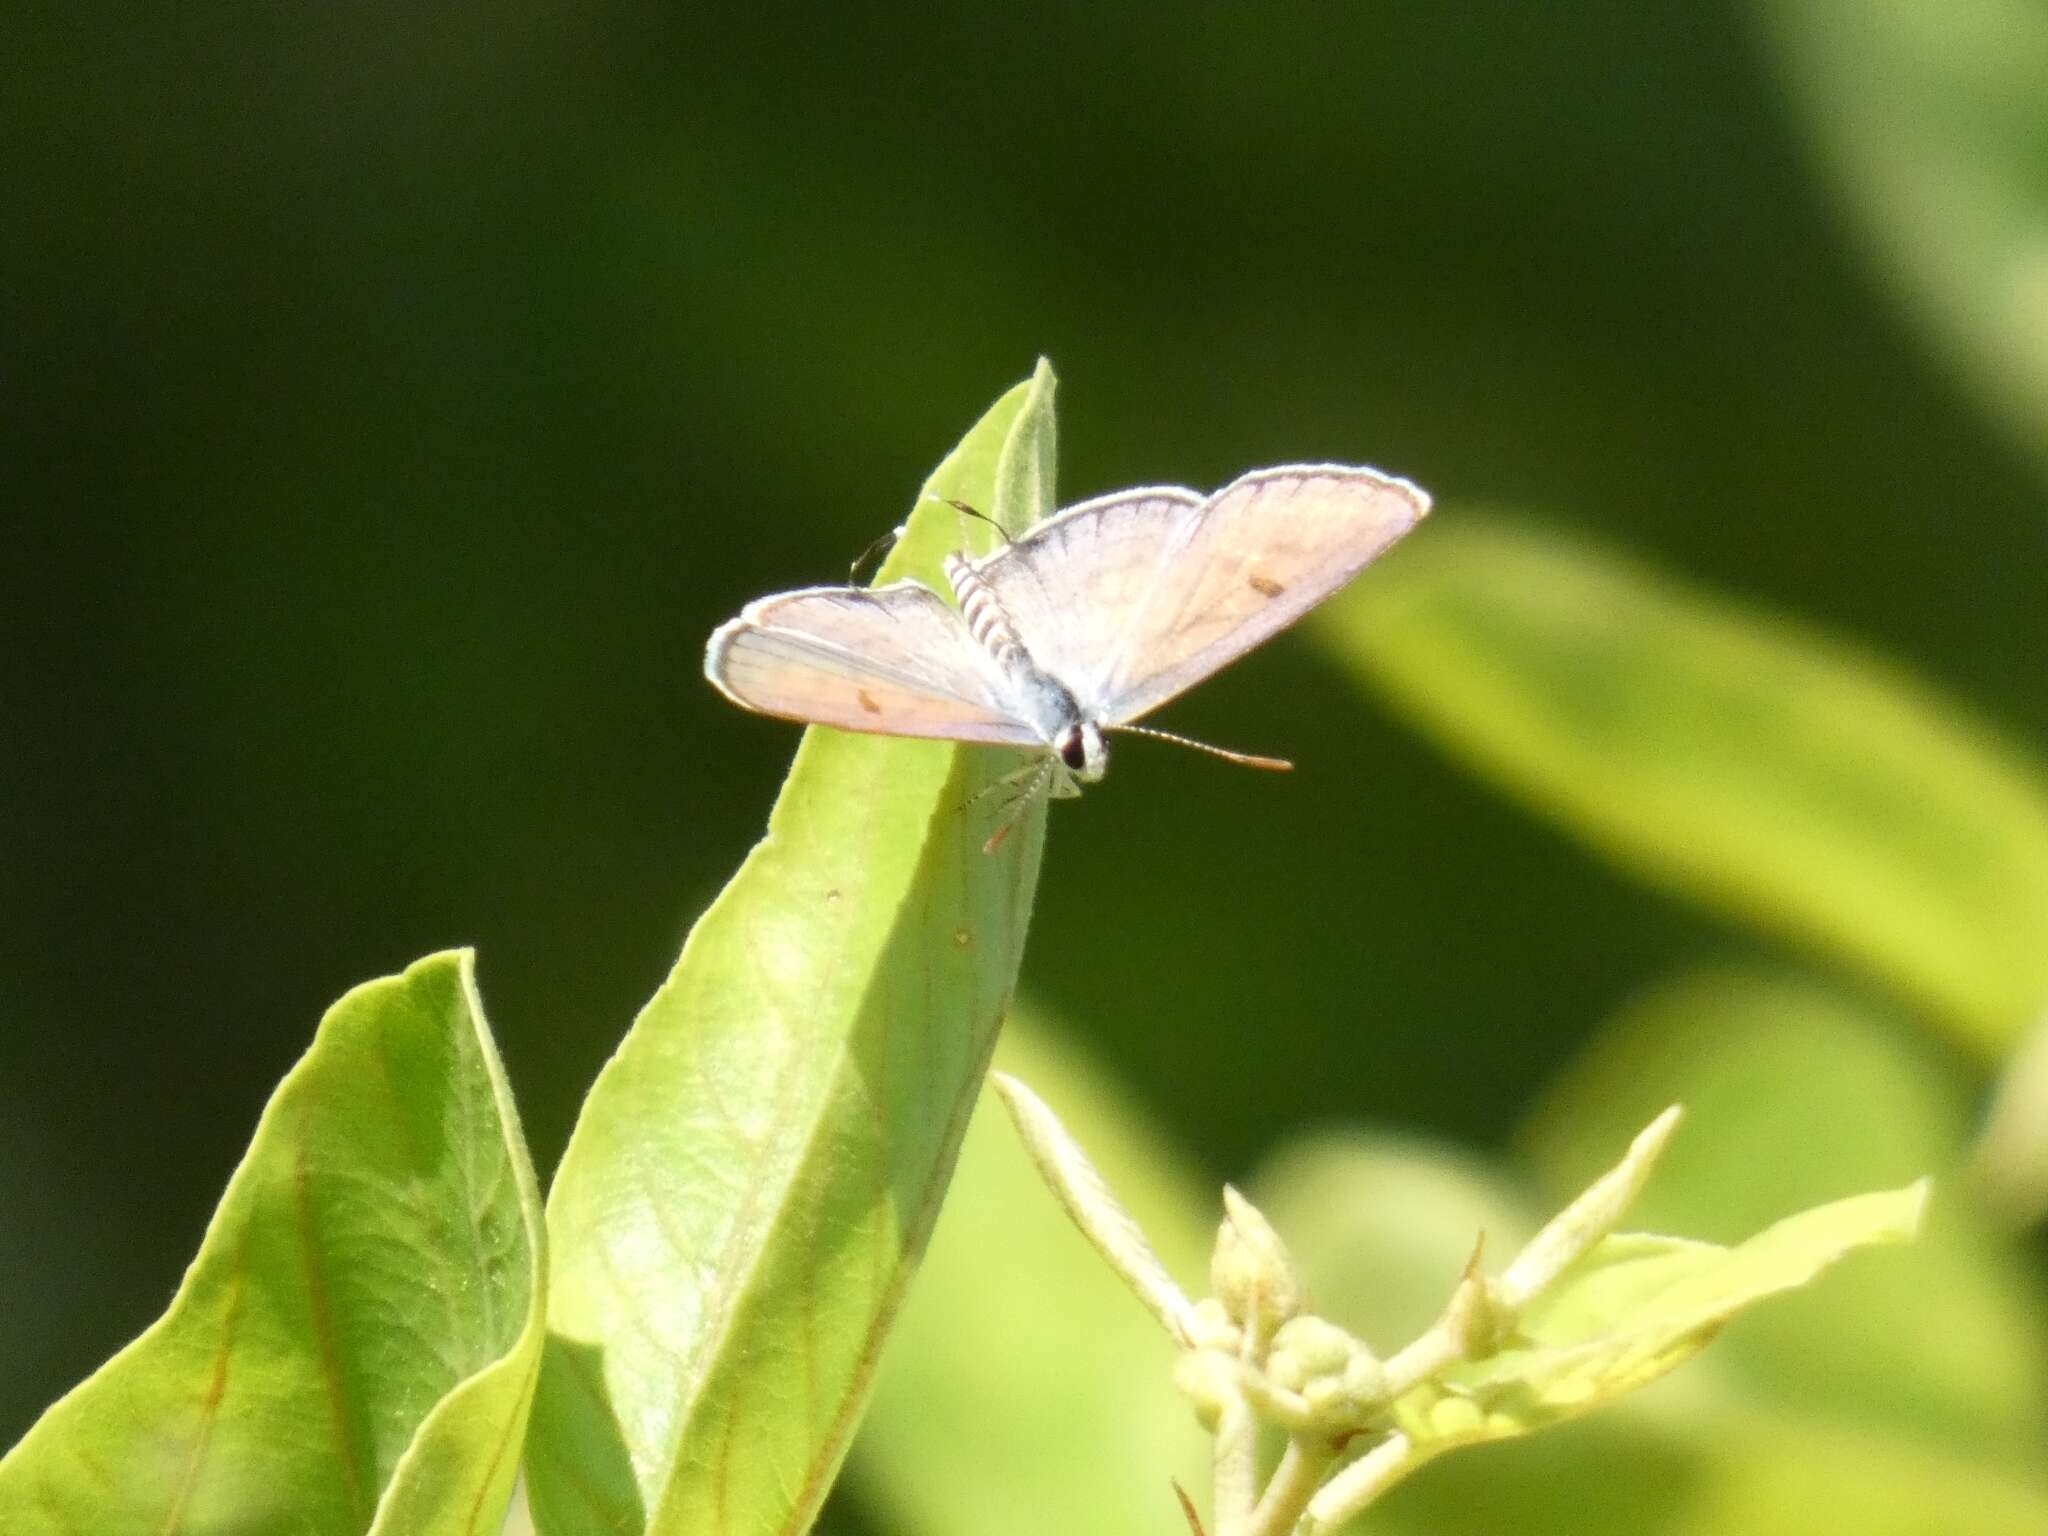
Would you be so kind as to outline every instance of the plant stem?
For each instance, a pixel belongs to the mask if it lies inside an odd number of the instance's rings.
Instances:
[[[1251,1518],[1247,1536],[1288,1536],[1298,1525],[1334,1456],[1320,1441],[1311,1442],[1300,1437],[1291,1437],[1281,1460]]]
[[[1298,1528],[1302,1536],[1309,1536],[1344,1525],[1418,1466],[1424,1458],[1415,1455],[1413,1444],[1405,1433],[1396,1432],[1334,1477],[1310,1500],[1307,1511]]]
[[[1248,1536],[1257,1498],[1256,1454],[1258,1421],[1242,1395],[1233,1395],[1222,1409],[1215,1433],[1213,1460],[1214,1482],[1213,1516],[1217,1536]]]
[[[1398,1352],[1384,1364],[1386,1389],[1389,1400],[1397,1399],[1417,1385],[1464,1359],[1463,1343],[1440,1323]]]

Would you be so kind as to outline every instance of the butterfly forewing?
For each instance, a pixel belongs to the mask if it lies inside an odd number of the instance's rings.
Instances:
[[[1125,491],[1070,507],[976,566],[1035,663],[1074,691],[1085,709],[1092,705],[1105,665],[1156,578],[1166,545],[1187,537],[1205,500],[1198,493],[1173,486]]]
[[[1162,533],[1142,593],[1122,615],[1120,633],[1099,661],[1090,699],[1106,724],[1127,724],[1166,702],[1295,621],[1346,583],[1426,514],[1429,500],[1416,486],[1369,470],[1336,466],[1298,466],[1256,471],[1229,485]],[[1077,572],[1068,580],[1086,586]]]
[[[1026,746],[1040,743],[1037,733],[1007,708],[1002,683],[954,609],[921,584],[905,582],[877,589],[827,587],[790,592],[758,601],[714,634],[706,656],[706,675],[725,695],[750,710],[794,720],[868,733]]]

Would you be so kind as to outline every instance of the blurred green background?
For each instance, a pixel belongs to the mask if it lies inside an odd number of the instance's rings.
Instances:
[[[567,5],[135,8],[88,2],[0,16],[0,517],[0,1444],[161,1310],[270,1089],[343,989],[441,946],[470,942],[540,1163],[551,1166],[591,1077],[761,826],[795,732],[733,712],[700,679],[703,637],[750,596],[839,577],[987,401],[1046,353],[1060,369],[1064,499],[1158,479],[1208,487],[1254,465],[1321,458],[1376,464],[1429,486],[1441,507],[1416,549],[1480,505],[1580,535],[1881,656],[2035,762],[2048,742],[2048,459],[2048,113],[2028,48],[2048,23],[2022,0],[1889,9],[1870,27],[1847,4],[1085,7]],[[1482,778],[1348,672],[1326,637],[1292,636],[1243,662],[1160,723],[1301,764],[1282,781],[1131,742],[1102,790],[1056,812],[1024,982],[1212,1185],[1303,1126],[1343,1121],[1498,1150],[1606,1020],[1695,965],[1737,966],[1812,988],[1953,1088],[1957,1157],[1998,1060],[1925,1025],[1913,1000],[1788,940],[1659,893]]]

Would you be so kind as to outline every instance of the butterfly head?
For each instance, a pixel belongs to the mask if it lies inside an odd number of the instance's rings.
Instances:
[[[1095,783],[1103,777],[1107,766],[1107,746],[1099,726],[1092,721],[1082,721],[1065,725],[1054,738],[1053,747],[1062,764],[1081,783]]]

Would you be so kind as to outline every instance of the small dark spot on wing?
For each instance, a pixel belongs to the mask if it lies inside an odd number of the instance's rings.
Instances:
[[[1286,589],[1284,585],[1270,577],[1254,572],[1247,577],[1247,584],[1256,591],[1269,598],[1279,597]]]
[[[857,689],[856,694],[859,704],[864,711],[870,714],[882,714],[882,708],[866,689]]]

